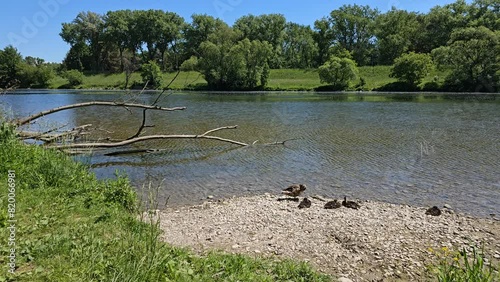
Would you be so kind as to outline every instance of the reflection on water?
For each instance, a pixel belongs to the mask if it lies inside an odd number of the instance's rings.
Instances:
[[[170,196],[169,204],[188,204],[200,201],[210,195],[217,197],[275,192],[292,183],[304,183],[308,185],[308,193],[340,198],[344,196],[426,206],[449,204],[460,211],[486,216],[491,213],[500,214],[500,146],[500,95],[426,94],[313,94],[309,93],[249,94],[215,94],[175,93],[159,103],[165,107],[186,106],[188,110],[180,112],[150,112],[148,123],[156,125],[148,133],[167,133],[200,134],[207,130],[221,126],[238,125],[239,129],[218,132],[220,136],[251,143],[257,139],[261,143],[297,138],[283,146],[255,146],[243,148],[210,140],[164,140],[148,142],[146,147],[167,150],[156,153],[106,157],[101,153],[80,159],[92,164],[98,177],[111,177],[116,170],[125,171],[138,187],[151,182],[161,186],[161,196]],[[39,124],[69,123],[68,127],[91,123],[96,129],[94,134],[101,137],[124,138],[134,134],[141,122],[141,111],[132,109],[93,107],[62,112]],[[103,95],[96,93],[76,94],[72,92],[52,91],[59,94],[46,95],[39,91],[26,94],[7,95],[0,98],[4,107],[10,107],[15,115],[24,115],[64,104],[97,100],[136,100],[150,104],[156,96],[149,94],[138,97],[120,92]],[[146,144],[134,144],[130,148],[141,148]]]

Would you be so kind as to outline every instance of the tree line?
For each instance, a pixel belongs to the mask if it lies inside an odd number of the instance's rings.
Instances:
[[[126,10],[110,11],[103,15],[92,12],[80,12],[72,22],[62,24],[61,38],[71,46],[63,62],[64,69],[92,72],[123,72],[130,73],[141,69],[145,65],[150,69],[157,71],[157,66],[163,71],[196,70],[203,74],[211,88],[226,89],[249,89],[265,86],[270,69],[291,68],[306,69],[323,67],[323,73],[327,73],[326,66],[338,65],[339,59],[352,60],[356,66],[377,65],[392,65],[402,57],[411,54],[428,54],[436,66],[452,70],[446,82],[456,90],[469,91],[482,83],[496,86],[498,82],[500,13],[500,3],[496,0],[475,0],[469,4],[462,0],[453,3],[434,7],[426,14],[406,11],[394,8],[384,13],[367,5],[344,5],[315,21],[313,26],[302,25],[288,21],[282,14],[247,15],[240,18],[231,26],[219,19],[203,14],[193,14],[190,23],[176,13],[159,10]],[[343,68],[353,68],[352,64],[343,62]],[[420,80],[403,78],[402,80],[415,83]],[[354,69],[347,77],[354,78],[356,73]],[[413,59],[422,59],[422,56],[409,56]],[[428,67],[426,63],[417,64]]]

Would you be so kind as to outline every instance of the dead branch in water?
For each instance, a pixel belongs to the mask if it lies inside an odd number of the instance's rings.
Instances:
[[[223,138],[206,134],[225,129],[236,129],[238,126],[227,126],[210,130],[200,135],[154,135],[139,137],[119,142],[109,143],[89,143],[67,144],[48,146],[49,148],[64,149],[89,148],[87,149],[96,148],[109,148],[125,146],[134,143],[152,140],[165,139],[207,139],[216,140],[241,146],[247,146],[249,144],[229,139]]]
[[[163,107],[131,103],[110,102],[104,101],[94,101],[90,102],[80,103],[69,105],[63,106],[55,108],[35,114],[25,118],[19,119],[13,123],[15,126],[19,126],[27,124],[41,117],[49,115],[53,113],[69,109],[84,107],[93,106],[111,106],[137,108],[156,110],[165,111],[172,111],[185,110],[187,107],[183,107],[165,108]]]

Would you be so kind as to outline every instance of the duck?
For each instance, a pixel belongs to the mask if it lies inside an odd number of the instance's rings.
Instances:
[[[294,184],[283,190],[282,193],[283,194],[293,197],[298,197],[305,189],[306,191],[306,186],[302,184]]]
[[[325,209],[336,209],[341,207],[342,206],[341,203],[336,200],[331,201],[327,202],[324,206]]]
[[[304,198],[300,203],[298,207],[299,209],[306,208],[310,208],[311,206],[311,202],[308,198]]]
[[[436,216],[440,216],[442,212],[441,211],[437,206],[434,206],[430,208],[426,211],[426,213],[424,214],[429,215]]]
[[[357,203],[352,201],[348,201],[347,202],[346,197],[344,197],[344,201],[342,202],[342,206],[353,209],[359,209],[360,207],[361,206]]]

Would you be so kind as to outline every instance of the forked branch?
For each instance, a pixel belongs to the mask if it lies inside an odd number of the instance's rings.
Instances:
[[[156,135],[144,136],[122,141],[118,142],[110,143],[87,143],[67,144],[47,146],[51,148],[62,149],[68,149],[89,148],[87,149],[96,148],[108,148],[119,147],[129,145],[134,143],[146,141],[150,140],[165,139],[207,139],[216,140],[241,146],[248,146],[249,144],[237,141],[216,136],[208,135],[206,134],[216,131],[226,129],[234,129],[238,126],[229,126],[225,127],[222,127],[207,131],[201,135]]]
[[[182,107],[166,108],[158,106],[145,105],[141,104],[129,103],[111,102],[103,101],[93,101],[91,102],[80,103],[69,105],[63,106],[55,108],[35,114],[25,118],[19,119],[13,123],[15,124],[13,125],[20,126],[30,123],[32,121],[44,116],[61,111],[69,109],[84,107],[91,106],[112,106],[123,107],[138,108],[155,110],[166,111],[172,111],[185,110],[187,107]]]

